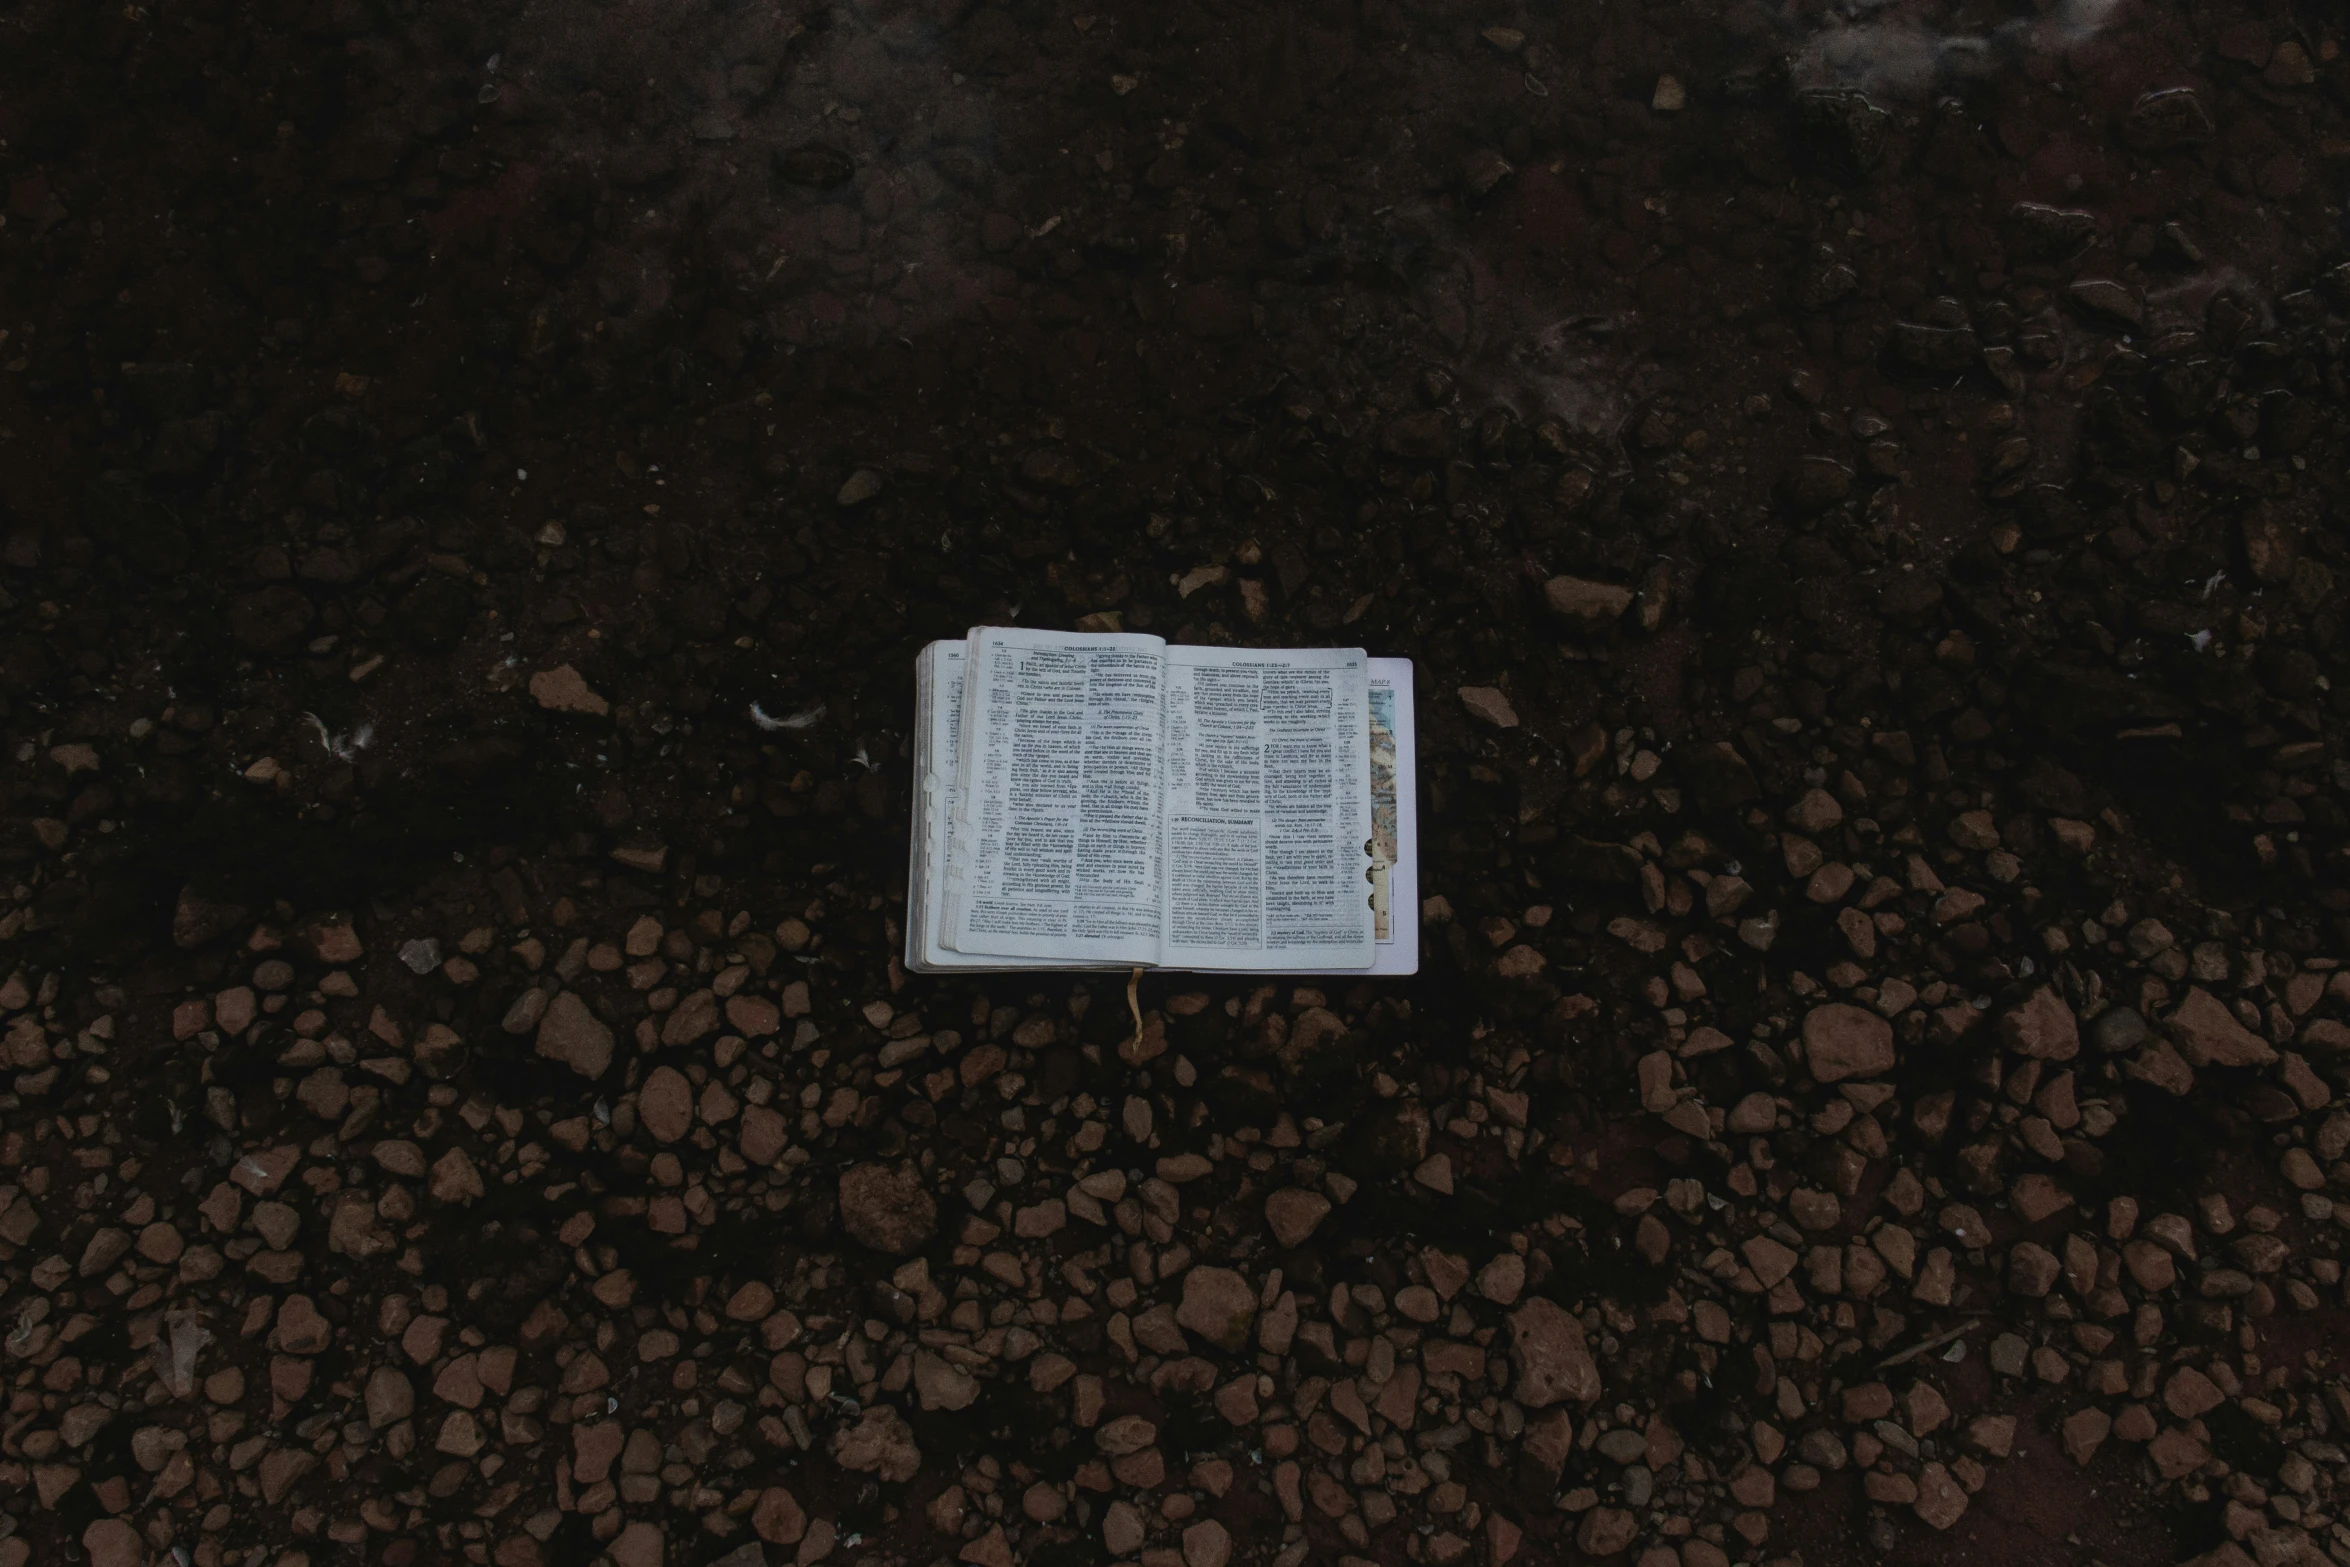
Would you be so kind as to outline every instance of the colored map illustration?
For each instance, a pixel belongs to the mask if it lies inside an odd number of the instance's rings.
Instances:
[[[1389,943],[1393,938],[1390,873],[1398,858],[1397,743],[1395,712],[1395,691],[1391,688],[1375,686],[1369,691],[1370,731],[1370,775],[1372,794],[1371,884],[1376,941]]]

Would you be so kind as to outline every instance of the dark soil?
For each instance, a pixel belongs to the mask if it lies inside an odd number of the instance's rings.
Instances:
[[[213,1567],[1376,1562],[2349,1562],[2341,1201],[2350,1199],[2350,862],[2346,862],[2350,67],[2331,8],[2202,0],[1176,5],[369,0],[98,6],[26,0],[0,57],[0,1375],[0,1562]],[[914,654],[979,622],[1145,629],[1178,641],[1351,644],[1417,661],[1426,946],[1415,980],[1307,987],[1146,979],[1138,1035],[1115,977],[930,980],[901,969]]]

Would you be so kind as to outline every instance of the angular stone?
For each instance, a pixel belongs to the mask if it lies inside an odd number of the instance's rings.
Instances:
[[[2187,1430],[2172,1426],[2160,1432],[2147,1445],[2147,1452],[2164,1480],[2181,1479],[2208,1462],[2211,1456],[2208,1446]]]
[[[1129,1415],[1115,1418],[1101,1425],[1095,1432],[1096,1445],[1103,1454],[1112,1457],[1129,1456],[1149,1448],[1156,1443],[1158,1428],[1154,1422],[1143,1416]]]
[[[452,1203],[472,1202],[483,1197],[486,1189],[477,1169],[464,1148],[452,1146],[432,1165],[428,1190],[435,1200]]]
[[[141,1567],[146,1558],[145,1542],[131,1524],[116,1518],[101,1518],[88,1525],[80,1539],[90,1567]]]
[[[543,709],[554,712],[602,717],[609,715],[610,707],[608,700],[594,690],[575,667],[567,663],[532,674],[528,683],[529,693]]]
[[[1588,1405],[1600,1396],[1601,1380],[1580,1323],[1561,1306],[1545,1297],[1536,1297],[1519,1306],[1510,1317],[1511,1351],[1518,1369],[1513,1397],[1531,1409],[1570,1400]]]
[[[442,1367],[434,1379],[433,1393],[436,1398],[466,1409],[478,1408],[485,1397],[478,1357],[469,1354],[455,1357]]]
[[[1178,1324],[1230,1353],[1244,1348],[1257,1310],[1256,1293],[1244,1276],[1228,1268],[1202,1266],[1193,1268],[1185,1275],[1182,1300],[1175,1317]]]
[[[1807,1058],[1814,1080],[1824,1084],[1855,1077],[1876,1077],[1892,1069],[1895,1063],[1892,1027],[1887,1020],[1866,1009],[1846,1003],[1831,1003],[1814,1008],[1804,1019],[1803,1032]]]
[[[1066,1228],[1068,1210],[1065,1202],[1057,1197],[1040,1203],[1022,1207],[1015,1213],[1014,1234],[1023,1239],[1044,1239]]]
[[[317,1312],[314,1301],[307,1295],[296,1294],[287,1297],[278,1309],[270,1342],[272,1348],[286,1354],[315,1355],[323,1352],[333,1341],[332,1325]]]
[[[1180,1535],[1184,1567],[1225,1567],[1232,1555],[1232,1540],[1224,1525],[1213,1519],[1206,1519],[1186,1527]]]
[[[2155,1038],[2123,1063],[2124,1075],[2176,1096],[2183,1096],[2193,1089],[2194,1072],[2180,1052],[2167,1041]]]
[[[1520,726],[1520,719],[1505,694],[1495,687],[1463,686],[1457,692],[1463,705],[1472,716],[1491,726],[1502,729],[1514,729]]]
[[[486,1440],[474,1415],[466,1409],[460,1408],[452,1411],[443,1422],[435,1442],[436,1451],[458,1458],[471,1458],[481,1450]]]
[[[1544,583],[1544,599],[1551,612],[1582,629],[1600,629],[1618,622],[1633,603],[1634,593],[1629,587],[1569,576],[1556,576]]]
[[[781,1113],[763,1106],[749,1106],[741,1112],[739,1139],[741,1156],[750,1164],[762,1167],[772,1165],[789,1145],[789,1123]]]
[[[540,1022],[535,1043],[536,1055],[560,1062],[591,1081],[602,1077],[610,1065],[614,1044],[612,1030],[596,1018],[579,995],[566,990],[554,996]]]
[[[1801,797],[1786,813],[1786,822],[1798,831],[1815,837],[1840,824],[1845,816],[1841,803],[1824,789],[1814,788]]]
[[[678,1048],[693,1044],[716,1030],[719,1024],[720,1010],[714,992],[703,988],[690,993],[674,1008],[663,1022],[659,1039],[665,1047]]]
[[[624,1429],[617,1421],[604,1420],[591,1424],[574,1425],[572,1435],[573,1457],[573,1478],[576,1485],[590,1486],[603,1482],[623,1450],[625,1435]]]
[[[1773,1288],[1792,1273],[1799,1259],[1794,1250],[1769,1235],[1750,1237],[1740,1245],[1740,1254],[1765,1291]]]
[[[314,1454],[298,1448],[278,1448],[264,1456],[258,1468],[263,1500],[273,1506],[284,1499],[297,1483],[316,1466],[318,1460]]]
[[[2215,1382],[2203,1372],[2191,1366],[2181,1368],[2170,1377],[2163,1389],[2163,1404],[2174,1416],[2183,1421],[2196,1419],[2216,1408],[2225,1401],[2225,1396]]]
[[[2224,1003],[2200,986],[2192,987],[2166,1022],[2182,1056],[2193,1066],[2215,1065],[2234,1067],[2265,1065],[2276,1061],[2276,1052],[2267,1042],[2247,1029]]]
[[[390,1366],[379,1366],[370,1373],[365,1388],[365,1406],[369,1423],[374,1429],[382,1430],[413,1414],[415,1396],[413,1386],[405,1374]]]
[[[1504,1307],[1514,1304],[1522,1291],[1526,1275],[1524,1259],[1512,1250],[1498,1254],[1479,1270],[1475,1279],[1476,1291],[1486,1299]]]
[[[2063,1271],[2059,1259],[2045,1248],[2028,1241],[2018,1243],[2009,1250],[2008,1281],[2010,1289],[2021,1295],[2036,1298],[2046,1296]]]
[[[2027,1057],[2048,1060],[2071,1060],[2079,1051],[2078,1023],[2072,1010],[2053,986],[2043,986],[2000,1019],[2000,1030],[2009,1049]]]
[[[914,1382],[922,1408],[927,1411],[941,1410],[954,1411],[966,1408],[978,1398],[980,1385],[968,1372],[938,1356],[927,1352],[916,1354],[913,1367]]]
[[[95,1231],[85,1245],[76,1272],[81,1278],[92,1278],[104,1273],[132,1249],[133,1237],[121,1228],[108,1227]]]
[[[1969,1506],[1969,1495],[1942,1463],[1930,1462],[1925,1465],[1917,1478],[1917,1494],[1913,1509],[1919,1518],[1937,1531],[1946,1531],[1958,1522]]]
[[[2077,1410],[2065,1419],[2061,1427],[2061,1438],[2066,1452],[2077,1463],[2086,1467],[2112,1430],[2113,1420],[2103,1410],[2090,1406]]]
[[[1268,1224],[1277,1243],[1285,1249],[1298,1247],[1311,1236],[1332,1210],[1332,1203],[1320,1193],[1301,1188],[1285,1188],[1272,1193],[1266,1200],[1265,1211]]]

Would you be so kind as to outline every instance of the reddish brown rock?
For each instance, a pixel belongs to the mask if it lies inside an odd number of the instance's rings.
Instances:
[[[83,1532],[81,1542],[90,1567],[142,1567],[146,1559],[145,1542],[128,1522],[114,1518],[101,1518],[91,1523]]]
[[[470,1157],[463,1148],[452,1146],[431,1166],[429,1192],[435,1200],[450,1203],[465,1203],[480,1199],[485,1193],[484,1183]]]
[[[780,1486],[770,1486],[760,1492],[751,1514],[753,1530],[762,1540],[779,1545],[797,1545],[806,1532],[807,1522],[804,1511],[792,1492]]]
[[[840,1177],[839,1200],[842,1223],[852,1237],[873,1250],[907,1256],[928,1241],[936,1226],[936,1203],[912,1165],[863,1164],[853,1167]]]
[[[2175,1371],[2164,1385],[2163,1400],[2165,1407],[2181,1421],[2196,1419],[2216,1408],[2225,1401],[2225,1396],[2212,1379],[2200,1370],[2190,1366]]]
[[[379,1431],[413,1414],[415,1396],[413,1386],[405,1375],[392,1366],[378,1366],[369,1375],[365,1388],[364,1401],[369,1424]]]
[[[1632,589],[1620,585],[1569,576],[1557,576],[1547,580],[1543,587],[1545,602],[1551,611],[1578,628],[1589,630],[1604,628],[1618,621],[1631,606],[1634,596]]]
[[[2209,1447],[2190,1432],[2178,1427],[2170,1427],[2163,1430],[2147,1443],[2147,1454],[2165,1480],[2181,1479],[2210,1460]]]
[[[1273,1193],[1266,1199],[1265,1210],[1267,1221],[1276,1242],[1284,1248],[1294,1248],[1305,1243],[1333,1209],[1330,1201],[1319,1193],[1300,1188],[1284,1188]]]
[[[1824,1084],[1856,1077],[1875,1077],[1889,1071],[1896,1064],[1891,1023],[1873,1012],[1845,1003],[1830,1003],[1812,1009],[1805,1017],[1802,1030],[1807,1060],[1814,1079]]]
[[[911,1479],[921,1466],[921,1455],[912,1431],[893,1405],[879,1404],[865,1410],[854,1425],[843,1424],[835,1433],[831,1445],[832,1457],[845,1468],[862,1473],[876,1473],[884,1482],[899,1483]]]
[[[1627,1510],[1603,1506],[1594,1508],[1585,1514],[1575,1533],[1575,1545],[1584,1555],[1594,1557],[1612,1556],[1627,1549],[1639,1535],[1638,1516]]]
[[[272,1348],[287,1354],[314,1355],[321,1353],[332,1343],[333,1327],[317,1310],[311,1297],[301,1294],[287,1296],[278,1309],[270,1342]]]
[[[693,1044],[716,1030],[719,1022],[719,1007],[713,991],[702,989],[693,992],[684,998],[663,1022],[660,1033],[661,1042],[665,1047],[677,1048]]]
[[[1523,1289],[1526,1275],[1524,1259],[1514,1252],[1504,1251],[1488,1261],[1478,1272],[1475,1278],[1476,1291],[1486,1299],[1505,1307],[1515,1303]]]
[[[2048,1060],[2070,1060],[2079,1053],[2078,1023],[2071,1008],[2054,988],[2045,985],[2000,1019],[2000,1030],[2008,1048],[2024,1056]]]
[[[1245,1345],[1257,1310],[1256,1293],[1244,1276],[1228,1268],[1200,1266],[1185,1273],[1181,1303],[1176,1312],[1176,1322],[1228,1352],[1237,1352]]]
[[[2181,1054],[2190,1065],[2237,1067],[2265,1065],[2276,1061],[2276,1051],[2265,1041],[2245,1027],[2225,1004],[2199,986],[2192,987],[2167,1022]]]
[[[572,1437],[574,1483],[585,1486],[601,1483],[623,1451],[625,1433],[618,1421],[604,1420],[594,1423],[574,1426]]]
[[[1969,1495],[1942,1463],[1930,1462],[1925,1465],[1917,1478],[1914,1511],[1919,1518],[1937,1531],[1947,1531],[1963,1517],[1969,1505]]]
[[[1232,1555],[1232,1539],[1224,1525],[1211,1518],[1190,1525],[1183,1530],[1181,1537],[1182,1556],[1185,1567],[1227,1567]]]
[[[2064,1420],[2059,1432],[2066,1452],[2078,1464],[2086,1467],[2113,1428],[2113,1421],[2103,1410],[2090,1406],[2075,1411]]]
[[[1785,820],[1799,832],[1815,837],[1840,824],[1845,816],[1839,801],[1824,789],[1812,788],[1787,810]]]
[[[329,965],[343,965],[353,963],[364,955],[364,946],[348,918],[334,918],[315,922],[301,933],[303,941],[318,962]]]
[[[2193,1089],[2195,1073],[2184,1057],[2168,1041],[2157,1039],[2149,1042],[2124,1062],[2123,1071],[2126,1076],[2176,1096],[2184,1096]]]
[[[728,1023],[737,1032],[749,1038],[758,1039],[774,1034],[779,1028],[781,1015],[778,1006],[767,998],[745,994],[737,994],[726,1001],[725,1012]]]
[[[750,1164],[762,1167],[772,1165],[789,1145],[789,1122],[781,1113],[763,1106],[748,1106],[741,1111],[739,1145],[742,1157]]]
[[[648,1074],[639,1092],[638,1115],[647,1132],[663,1144],[678,1142],[692,1129],[694,1104],[692,1085],[684,1075],[665,1064]]]
[[[1115,1418],[1101,1425],[1095,1432],[1095,1443],[1103,1453],[1112,1457],[1127,1456],[1148,1449],[1157,1441],[1158,1429],[1155,1423],[1143,1416],[1129,1415]]]
[[[1463,686],[1457,692],[1463,706],[1471,715],[1496,728],[1515,729],[1520,725],[1519,716],[1505,694],[1497,688]]]
[[[582,1077],[592,1080],[602,1077],[610,1065],[614,1043],[613,1032],[590,1012],[585,1002],[572,991],[560,992],[548,1005],[537,1032],[535,1046],[537,1055],[565,1064]]]
[[[1531,1409],[1567,1401],[1588,1404],[1600,1397],[1601,1379],[1580,1323],[1553,1300],[1537,1296],[1521,1305],[1510,1316],[1511,1352],[1519,1370],[1512,1396]]]
[[[608,716],[610,709],[609,701],[590,686],[584,676],[571,664],[564,664],[532,674],[528,682],[529,693],[541,708],[552,712],[600,717]]]
[[[609,1552],[615,1567],[664,1567],[666,1555],[665,1537],[659,1527],[651,1522],[639,1520],[626,1524],[609,1546]]]

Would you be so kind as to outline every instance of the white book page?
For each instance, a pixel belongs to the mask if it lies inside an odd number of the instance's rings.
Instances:
[[[1373,656],[1370,662],[1372,825],[1371,831],[1376,958],[1369,972],[1373,976],[1405,976],[1417,973],[1420,953],[1419,887],[1417,873],[1419,847],[1416,802],[1416,721],[1411,660]]]
[[[939,888],[940,857],[933,841],[937,830],[937,710],[941,705],[939,689],[941,650],[947,643],[934,642],[923,649],[916,659],[916,715],[913,742],[914,757],[909,844],[909,870],[904,927],[904,962],[909,969],[919,968]]]
[[[1180,646],[1167,649],[1164,963],[1171,967],[1236,970],[1371,969],[1376,947],[1366,846],[1370,833],[1367,661],[1360,649],[1264,650]]]
[[[954,818],[960,803],[960,744],[968,643],[960,639],[932,643],[924,652],[927,672],[920,700],[921,774],[916,784],[924,799],[916,820],[914,884],[922,895],[908,930],[908,966],[920,971],[1001,968],[998,959],[958,952],[943,944],[944,924]],[[1049,964],[1022,964],[1026,967],[1055,967]]]
[[[1160,961],[1159,808],[1165,645],[1159,638],[979,627],[971,634],[961,734],[961,794],[949,847],[959,879],[950,889],[945,945],[967,956],[1151,965]]]

